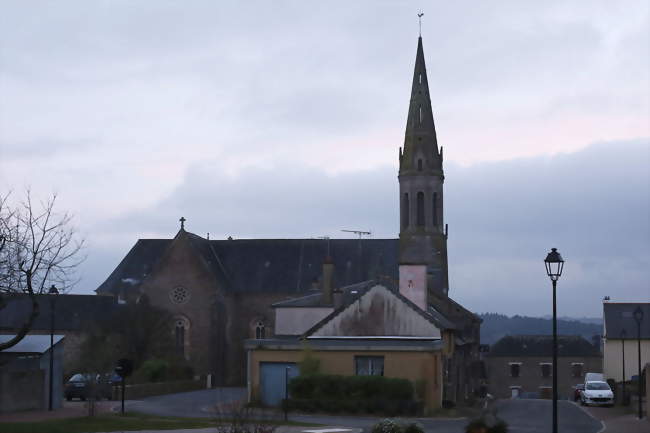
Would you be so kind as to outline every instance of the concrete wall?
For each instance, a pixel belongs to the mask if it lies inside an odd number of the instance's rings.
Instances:
[[[63,363],[65,348],[65,338],[54,346],[53,379],[52,386],[53,390],[52,395],[52,400],[53,408],[61,408],[63,404],[63,395],[64,391],[63,386]],[[40,357],[39,364],[40,369],[45,372],[44,382],[42,385],[43,389],[44,407],[49,407],[49,401],[50,350],[48,350]]]
[[[498,398],[511,398],[511,387],[516,386],[521,387],[521,392],[537,392],[543,396],[543,388],[552,387],[552,369],[550,377],[543,377],[540,364],[553,362],[551,357],[495,357],[487,356],[486,363],[488,382],[488,392]],[[558,357],[558,394],[560,398],[573,398],[573,386],[580,383],[584,383],[584,374],[588,372],[602,372],[602,359],[598,357]],[[579,377],[572,377],[572,363],[583,363],[583,375]],[[521,363],[519,377],[510,377],[510,363]]]
[[[320,308],[275,308],[275,335],[301,335],[313,326],[332,312],[334,308],[326,307]]]
[[[313,336],[412,336],[436,338],[440,338],[440,330],[388,290],[382,286],[376,286],[352,304],[321,328],[315,332]]]
[[[603,372],[606,379],[611,378],[621,382],[622,376],[622,344],[620,339],[607,339],[604,341]],[[631,380],[631,376],[638,375],[638,347],[636,339],[626,339],[624,343],[625,351],[625,370],[626,380]],[[650,339],[641,340],[641,368],[650,361]]]
[[[45,372],[42,370],[16,370],[0,369],[0,413],[29,410],[41,410],[47,408],[45,404],[46,395],[44,395]]]
[[[425,407],[429,412],[441,407],[442,397],[442,365],[440,352],[376,351],[325,351],[311,350],[310,355],[320,360],[320,372],[326,374],[333,374],[350,376],[355,374],[354,356],[384,356],[384,377],[408,379],[414,383],[422,383],[425,400]],[[249,351],[249,366],[250,370],[249,383],[250,401],[259,401],[259,389],[260,383],[259,374],[261,362],[292,362],[299,363],[304,359],[305,353],[299,350],[269,350],[260,349]]]

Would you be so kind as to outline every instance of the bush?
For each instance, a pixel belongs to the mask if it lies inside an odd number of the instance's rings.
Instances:
[[[506,422],[502,420],[498,419],[493,426],[489,426],[483,418],[479,418],[471,421],[466,427],[465,430],[466,433],[508,433],[508,426]]]
[[[372,427],[371,433],[424,433],[423,428],[419,424],[415,423],[409,423],[407,424],[398,419],[384,419],[379,422]]]
[[[374,433],[403,433],[402,427],[397,420],[389,419],[384,419],[374,425],[371,432]]]
[[[149,359],[142,364],[139,374],[148,382],[157,382],[164,381],[167,376],[167,372],[169,368],[169,364],[166,360],[160,359]]]
[[[407,379],[388,378],[381,376],[347,376],[316,374],[306,376],[302,375],[292,379],[289,385],[291,396],[298,399],[359,399],[388,398],[392,400],[414,400],[414,391],[412,383]]]
[[[291,398],[290,406],[295,409],[309,412],[316,411],[323,411],[335,413],[342,412],[350,412],[383,413],[391,416],[399,414],[414,414],[418,413],[419,406],[414,399],[414,391],[412,383],[405,379],[388,378],[380,376],[347,376],[315,374],[305,376],[301,375],[291,380],[289,387]]]

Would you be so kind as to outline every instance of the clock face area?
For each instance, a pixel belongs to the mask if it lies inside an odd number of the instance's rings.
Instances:
[[[169,294],[170,299],[172,303],[180,305],[188,302],[190,298],[190,291],[184,287],[179,286],[171,290]]]

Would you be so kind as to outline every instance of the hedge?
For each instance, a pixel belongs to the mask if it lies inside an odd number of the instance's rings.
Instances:
[[[293,378],[289,384],[291,399],[288,404],[291,409],[308,412],[321,411],[329,412],[407,414],[417,413],[420,405],[414,400],[414,389],[412,383],[405,379],[388,378],[381,376],[348,376],[316,374]]]

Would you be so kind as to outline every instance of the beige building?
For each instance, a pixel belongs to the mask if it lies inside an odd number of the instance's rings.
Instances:
[[[638,332],[639,328],[634,318],[634,312],[637,307],[641,309],[643,316],[640,329],[641,345],[641,368],[650,361],[650,303],[619,303],[605,300],[603,304],[603,320],[604,324],[603,341],[603,371],[606,378],[621,381],[625,369],[625,380],[628,381],[639,374],[638,367],[638,356],[639,352],[638,339]],[[623,358],[626,362],[623,369]]]
[[[271,339],[247,340],[249,377],[248,384],[249,400],[267,405],[278,405],[284,396],[287,381],[298,374],[298,364],[308,355],[319,360],[321,373],[344,375],[377,375],[411,380],[427,412],[440,407],[443,399],[443,379],[446,360],[454,351],[453,332],[448,330],[449,323],[444,317],[426,312],[400,293],[388,287],[388,281],[369,281],[335,291],[327,290],[300,298],[274,304],[276,315],[276,329],[284,329],[284,334]]]

